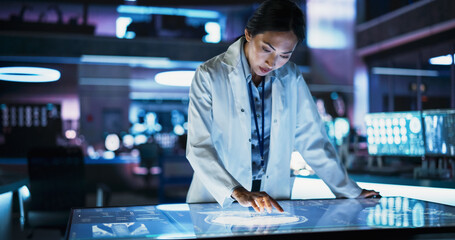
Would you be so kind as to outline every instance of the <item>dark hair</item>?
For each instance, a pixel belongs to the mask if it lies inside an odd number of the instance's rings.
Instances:
[[[298,43],[300,43],[305,39],[304,18],[302,11],[294,2],[287,0],[267,0],[262,3],[247,22],[246,29],[253,37],[258,34],[268,31],[288,31],[292,30],[298,39]]]

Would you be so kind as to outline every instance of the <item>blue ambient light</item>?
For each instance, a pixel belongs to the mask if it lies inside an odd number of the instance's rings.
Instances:
[[[149,57],[127,56],[119,56],[97,55],[82,55],[80,62],[85,63],[106,65],[126,65],[134,67],[139,67],[157,69],[167,69],[186,68],[190,68],[195,69],[204,62],[198,61],[184,61],[172,60],[168,58],[158,57]]]
[[[216,19],[220,17],[220,14],[216,11],[207,10],[189,9],[178,8],[156,7],[138,6],[126,5],[122,5],[117,8],[117,12],[125,14],[148,14],[169,15],[184,16],[193,18],[197,18]]]
[[[373,67],[372,70],[373,74],[380,75],[386,75],[407,76],[416,76],[433,77],[437,77],[439,76],[439,72],[435,70],[429,70],[413,69],[395,68],[377,67]]]
[[[48,82],[53,82],[59,80],[61,76],[60,72],[57,70],[47,68],[35,67],[2,67],[0,70],[0,80],[6,81],[17,82],[37,83]]]
[[[188,87],[190,86],[195,73],[195,71],[165,71],[167,72],[162,72],[158,73],[155,77],[155,81],[160,84],[162,85],[173,86]]]
[[[219,23],[215,22],[207,22],[205,25],[205,30],[207,33],[207,35],[203,37],[203,41],[207,43],[219,43],[221,40],[221,28]]]
[[[133,19],[130,17],[118,17],[116,21],[116,37],[119,38],[133,39],[135,37],[135,33],[131,31],[127,31],[128,26],[133,22]]]
[[[452,57],[449,53],[448,55],[439,56],[435,57],[429,59],[429,63],[433,65],[449,65],[453,64],[453,58],[455,58],[455,53]]]

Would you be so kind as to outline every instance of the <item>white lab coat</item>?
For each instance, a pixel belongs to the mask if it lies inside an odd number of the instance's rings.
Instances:
[[[252,188],[251,123],[251,114],[246,81],[242,69],[240,52],[242,49],[243,39],[239,39],[229,47],[227,51],[211,59],[197,68],[190,90],[188,116],[188,136],[186,156],[194,170],[193,179],[187,197],[188,203],[212,202],[216,201],[223,207],[229,206],[233,201],[230,196],[234,187],[240,185],[247,189]],[[296,65],[290,62],[266,76],[272,80],[272,109],[269,156],[267,168],[262,183],[262,189],[275,199],[289,199],[291,195],[290,159],[292,151],[297,150],[337,197],[357,197],[362,191],[348,176],[345,169],[338,159],[335,150],[328,140],[325,129],[308,88]]]

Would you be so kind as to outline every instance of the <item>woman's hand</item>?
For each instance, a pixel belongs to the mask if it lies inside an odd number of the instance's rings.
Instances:
[[[262,212],[265,208],[269,214],[270,213],[272,212],[272,206],[276,208],[279,212],[285,212],[282,208],[278,203],[278,202],[271,197],[265,192],[250,192],[245,189],[246,188],[241,187],[236,189],[232,192],[232,197],[238,201],[241,206],[247,207],[252,206],[256,212]]]
[[[381,195],[379,194],[380,193],[373,190],[370,190],[362,189],[362,191],[358,197],[356,198],[381,198]]]

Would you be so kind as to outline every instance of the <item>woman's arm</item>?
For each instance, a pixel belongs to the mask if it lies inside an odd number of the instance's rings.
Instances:
[[[218,153],[213,144],[212,137],[212,127],[213,123],[212,108],[212,102],[213,98],[212,93],[213,81],[210,77],[207,71],[203,66],[197,69],[190,90],[190,98],[188,112],[188,139],[186,156],[195,172],[206,188],[212,195],[222,206],[226,206],[232,203],[231,193],[234,188],[240,185],[224,167]]]
[[[297,93],[298,99],[296,109],[297,113],[296,118],[297,126],[295,134],[295,149],[298,150],[308,164],[314,169],[316,173],[329,187],[336,197],[356,198],[361,194],[362,190],[356,183],[349,178],[346,169],[340,161],[334,148],[329,141],[325,131],[324,123],[320,117],[315,104],[308,88],[302,76],[298,75]]]

